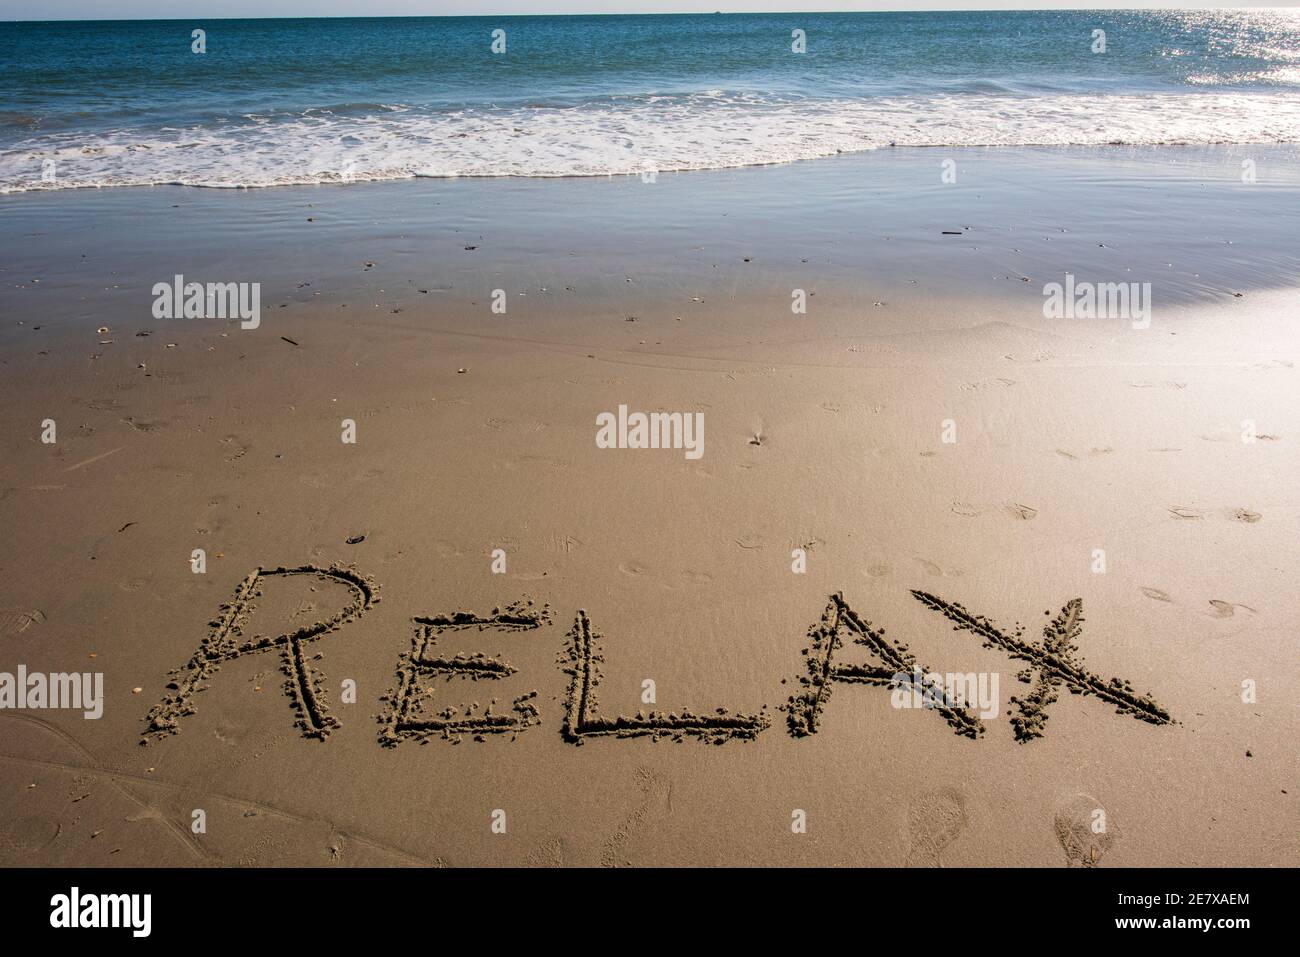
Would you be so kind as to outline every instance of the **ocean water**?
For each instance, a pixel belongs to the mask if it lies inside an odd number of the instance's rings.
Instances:
[[[0,24],[0,191],[156,184],[238,187],[455,176],[587,176],[738,167],[897,147],[1300,143],[1300,10],[1107,11],[167,21]],[[206,30],[207,53],[190,52],[193,28]],[[793,53],[793,30],[804,30],[807,52]],[[1105,30],[1106,52],[1093,53],[1094,30]],[[505,52],[492,52],[494,30],[504,30]]]

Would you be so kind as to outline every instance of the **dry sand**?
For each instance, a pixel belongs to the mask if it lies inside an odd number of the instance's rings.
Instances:
[[[0,712],[0,861],[6,864],[451,864],[1296,865],[1296,592],[1297,296],[1284,291],[1165,316],[1145,334],[1102,321],[1051,324],[1008,306],[933,308],[949,328],[915,336],[853,335],[847,316],[802,329],[742,328],[744,303],[701,311],[688,337],[675,319],[645,320],[633,345],[613,319],[577,338],[530,334],[506,317],[464,333],[435,309],[388,318],[377,336],[361,321],[305,306],[284,310],[261,335],[202,320],[143,338],[121,327],[96,362],[10,368],[2,386],[8,423],[3,473],[5,657],[35,670],[103,670],[108,691],[102,720],[67,712]],[[304,649],[336,728],[322,741],[297,726],[277,647],[224,663],[171,734],[142,747],[146,716],[254,569],[341,563],[372,579],[382,600]],[[810,632],[835,594],[934,671],[999,671],[1003,711],[972,741],[931,711],[895,710],[883,688],[837,681],[812,735],[794,737],[781,707],[797,688]],[[1078,597],[1086,620],[1076,641],[1090,671],[1149,694],[1177,723],[1155,726],[1063,689],[1039,738],[1018,743],[1008,714],[1023,666],[917,601],[916,588],[1038,640],[1047,617]],[[421,618],[471,611],[485,618],[527,595],[550,612],[533,627],[428,627],[440,656],[483,654],[517,672],[474,682],[434,670],[413,677],[436,696],[427,713],[474,702],[504,716],[531,690],[537,716],[508,733],[384,741],[384,713]],[[580,608],[601,638],[600,719],[637,714],[644,678],[657,683],[657,711],[764,715],[767,727],[718,745],[597,735],[566,741],[571,633]],[[594,417],[618,407],[704,411],[707,453],[596,449]],[[270,575],[242,637],[286,635],[338,613],[354,598],[345,582]],[[60,423],[57,445],[40,444],[37,425],[47,415]],[[869,660],[848,634],[837,661]],[[356,419],[357,444],[340,442],[341,419]],[[207,550],[207,573],[190,572],[191,549]],[[790,571],[795,547],[807,549],[807,574]],[[1256,419],[1259,441],[1241,442],[1242,420]],[[190,832],[193,809],[206,810],[207,833]],[[490,572],[494,548],[506,550],[507,573]],[[942,420],[956,421],[957,443],[940,442]],[[357,703],[341,703],[343,679],[356,681]],[[1093,549],[1106,549],[1107,572],[1092,573]],[[791,833],[794,810],[806,811],[807,834]],[[507,834],[492,833],[493,810],[506,811]],[[1258,702],[1242,703],[1244,680],[1257,682]],[[1109,823],[1102,835],[1088,828],[1099,807]]]

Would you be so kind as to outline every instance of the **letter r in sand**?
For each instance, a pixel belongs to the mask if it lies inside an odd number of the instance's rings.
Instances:
[[[149,712],[143,741],[179,732],[180,718],[196,713],[192,698],[204,689],[223,663],[249,655],[275,650],[280,652],[285,680],[284,689],[293,702],[303,735],[323,739],[340,723],[328,713],[320,673],[311,669],[305,645],[359,617],[378,601],[377,588],[370,580],[348,568],[332,564],[328,569],[311,566],[254,570],[238,587],[233,601],[222,606],[219,616],[210,623],[211,629],[185,667],[172,673],[168,695]],[[296,576],[312,576],[323,582],[343,583],[351,593],[351,601],[332,617],[275,637],[244,636],[243,629],[267,578],[287,578]]]

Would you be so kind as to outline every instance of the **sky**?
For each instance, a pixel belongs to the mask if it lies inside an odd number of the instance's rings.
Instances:
[[[1157,7],[1190,8],[1221,7],[1297,7],[1300,0],[1223,0],[1168,2],[1142,2],[1138,0],[1043,0],[1023,2],[1012,0],[804,0],[565,0],[180,0],[0,0],[0,20],[101,19],[179,19],[187,21],[228,17],[395,16],[615,13],[807,12],[813,11],[1110,8]]]

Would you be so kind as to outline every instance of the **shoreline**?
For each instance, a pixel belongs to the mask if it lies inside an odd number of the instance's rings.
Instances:
[[[1124,150],[1135,152],[1232,150],[1244,153],[1254,149],[1300,151],[1300,142],[1274,139],[1205,142],[1129,143],[1116,141],[1105,143],[1035,143],[888,144],[797,158],[723,165],[668,168],[650,167],[616,172],[570,173],[412,173],[400,176],[360,177],[345,181],[340,173],[331,180],[305,179],[273,183],[199,183],[175,181],[162,181],[143,183],[88,183],[70,187],[36,185],[26,188],[0,188],[0,197],[76,191],[119,190],[170,187],[203,190],[257,191],[301,187],[340,187],[402,183],[421,180],[449,181],[572,180],[613,180],[642,178],[648,173],[665,176],[708,173],[736,172],[774,167],[788,167],[891,151],[946,151],[959,153],[997,151],[1030,152],[1040,151],[1051,154],[1094,154],[1090,158],[1102,160],[1113,151]]]
[[[80,190],[0,196],[1,233],[14,253],[0,269],[0,311],[13,317],[39,313],[46,330],[139,322],[151,328],[152,286],[180,274],[201,282],[257,282],[266,312],[319,300],[371,311],[414,310],[434,301],[481,316],[494,288],[507,291],[511,310],[560,315],[603,297],[612,313],[671,312],[686,319],[698,302],[746,300],[769,311],[787,308],[793,288],[806,290],[813,313],[865,310],[873,323],[925,322],[945,303],[964,301],[1032,313],[1053,281],[1150,282],[1160,309],[1294,285],[1300,275],[1300,212],[1300,175],[1294,174],[1293,150],[1253,151],[1261,179],[1255,186],[1241,183],[1241,149],[1196,149],[1174,161],[1166,150],[1100,159],[1061,151],[975,151],[954,153],[956,183],[943,183],[941,163],[919,160],[915,151],[894,150],[802,163],[658,178],[413,180],[326,190],[296,186],[262,190]],[[0,327],[0,343],[14,342],[14,326]]]

